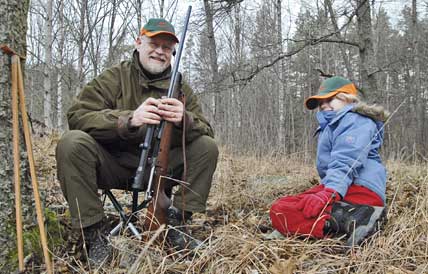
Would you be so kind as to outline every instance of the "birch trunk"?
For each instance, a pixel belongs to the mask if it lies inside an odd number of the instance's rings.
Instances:
[[[235,19],[234,24],[234,35],[235,41],[234,50],[235,66],[240,68],[242,61],[242,53],[241,36],[241,32],[240,7],[239,3],[235,5],[234,10],[235,15],[234,18]],[[236,126],[236,131],[239,135],[236,137],[240,138],[241,126],[242,103],[241,100],[241,83],[238,83],[232,92],[232,100],[233,104],[236,108],[236,123],[234,123]]]
[[[45,46],[45,54],[44,77],[44,123],[49,131],[52,129],[51,106],[52,106],[51,95],[51,78],[52,56],[52,25],[53,17],[52,19],[53,7],[53,0],[48,0],[47,5],[46,33]]]
[[[285,133],[286,135],[285,128],[285,107],[286,103],[285,98],[286,88],[284,76],[284,59],[281,59],[278,63],[279,86],[278,89],[278,103],[279,123],[278,136],[279,148],[282,153],[285,149],[287,147],[285,143]],[[282,54],[283,50],[282,35],[282,11],[281,13],[282,2],[281,0],[277,0],[276,5],[277,30],[278,55]]]
[[[59,28],[60,28],[59,32],[60,38],[59,36],[58,53],[58,59],[60,62],[58,72],[58,77],[57,82],[58,80],[57,101],[57,128],[61,133],[63,130],[63,112],[62,108],[63,104],[63,89],[64,91],[63,74],[64,72],[61,66],[64,62],[63,54],[64,52],[65,36],[64,13],[64,0],[60,0],[59,7]]]

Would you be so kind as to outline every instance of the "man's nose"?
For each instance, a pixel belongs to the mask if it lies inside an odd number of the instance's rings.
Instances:
[[[156,53],[161,54],[165,54],[165,51],[163,47],[161,46],[157,46],[155,50]]]

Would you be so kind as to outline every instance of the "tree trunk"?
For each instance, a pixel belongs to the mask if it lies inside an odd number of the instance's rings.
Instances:
[[[234,37],[235,46],[234,44],[234,62],[236,67],[241,67],[242,61],[242,51],[241,38],[242,32],[241,27],[240,2],[234,6]],[[236,128],[235,132],[240,140],[241,124],[242,107],[241,94],[241,83],[239,83],[234,87],[234,91],[232,91],[232,103],[236,111],[236,115],[234,116],[236,121],[237,122],[233,124]],[[234,138],[234,136],[231,137]]]
[[[421,67],[419,59],[420,54],[419,51],[419,38],[418,23],[417,4],[417,0],[412,0],[412,15],[411,25],[412,45],[411,45],[413,56],[412,60],[413,64],[414,72],[415,72],[412,80],[412,88],[415,94],[415,106],[414,106],[417,111],[416,115],[419,117],[415,120],[419,122],[418,123],[417,128],[419,128],[417,138],[418,147],[417,151],[423,155],[426,155],[427,150],[426,133],[426,101],[424,96],[421,90],[422,85],[421,76]]]
[[[112,4],[110,18],[110,27],[108,31],[108,53],[107,66],[111,66],[113,64],[113,60],[114,52],[113,48],[114,37],[113,39],[114,33],[114,28],[116,20],[117,4],[116,0],[114,0],[110,3]]]
[[[52,24],[53,20],[52,16],[53,10],[53,0],[48,0],[47,5],[46,33],[45,46],[45,54],[44,77],[44,123],[49,131],[52,129],[51,106],[52,106],[51,97],[51,78],[52,56],[52,31],[53,29]]]
[[[204,6],[206,17],[206,24],[208,40],[209,55],[209,59],[212,77],[211,78],[211,83],[209,86],[209,91],[214,93],[214,115],[216,122],[220,122],[220,113],[219,108],[221,105],[221,98],[217,91],[217,87],[219,80],[218,66],[218,62],[216,44],[214,33],[213,20],[213,13],[210,4],[208,0],[204,0]]]
[[[85,36],[85,29],[86,29],[85,25],[86,15],[88,0],[82,0],[80,4],[81,4],[80,9],[80,23],[78,37],[79,37],[78,42],[78,66],[77,70],[78,74],[78,81],[76,89],[76,94],[78,94],[82,88],[83,87],[84,77],[83,66],[84,56],[85,46],[84,48]]]
[[[160,6],[160,17],[163,18],[164,16],[164,7],[165,3],[164,2],[166,1],[162,0],[161,0],[159,4]]]
[[[280,152],[285,152],[287,146],[285,143],[285,112],[286,112],[285,108],[286,102],[285,98],[286,88],[284,76],[284,59],[281,59],[278,63],[279,86],[278,89],[278,108],[279,118],[278,141],[278,145]],[[277,0],[276,3],[277,31],[278,55],[281,55],[283,51],[282,34],[282,11],[281,13],[282,2],[281,0]]]
[[[64,64],[63,52],[64,54],[65,36],[64,11],[64,0],[60,0],[58,16],[59,16],[59,30],[58,53],[59,66],[58,71],[58,79],[57,102],[57,128],[61,133],[63,130],[63,115],[62,111],[63,101],[62,102],[64,85],[63,76],[64,71],[60,64]]]
[[[362,84],[363,91],[367,91],[371,94],[376,94],[377,90],[377,85],[376,74],[374,73],[375,69],[376,62],[374,54],[372,35],[371,10],[370,1],[368,0],[356,0],[357,6],[357,16],[358,30],[359,48],[360,70],[360,76]]]
[[[0,50],[0,65],[3,69],[0,75],[0,157],[2,160],[0,162],[0,243],[1,247],[0,256],[0,273],[10,273],[10,266],[2,266],[6,261],[6,257],[11,249],[15,247],[16,241],[14,234],[15,229],[14,218],[15,215],[14,210],[13,170],[12,147],[11,108],[11,57]],[[0,44],[6,44],[21,55],[25,55],[26,47],[27,15],[29,6],[29,0],[22,1],[14,0],[0,0]],[[23,209],[24,223],[33,218],[30,183],[25,178],[25,168],[29,163],[21,158],[21,171],[22,169],[21,181],[25,182],[21,188]],[[20,137],[20,152],[25,151],[24,143]]]
[[[141,30],[142,26],[142,6],[143,0],[137,0],[135,8],[137,16],[137,20],[138,34]]]
[[[335,33],[336,31],[336,36],[339,40],[343,40],[343,38],[339,30],[339,28],[336,20],[335,13],[332,6],[331,0],[325,0],[325,5],[327,9],[330,16],[330,19],[333,26]],[[354,81],[354,76],[352,70],[352,68],[347,55],[346,52],[344,45],[340,44],[339,45],[340,52],[345,65],[345,67],[347,72],[347,76],[350,80]]]

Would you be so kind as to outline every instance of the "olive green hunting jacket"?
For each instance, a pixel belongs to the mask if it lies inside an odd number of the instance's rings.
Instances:
[[[130,127],[129,122],[134,110],[149,97],[158,98],[167,94],[171,69],[169,68],[159,79],[149,79],[144,73],[139,62],[138,52],[134,51],[132,60],[122,62],[106,70],[86,85],[80,93],[74,100],[72,105],[67,114],[68,121],[70,130],[81,130],[89,134],[115,156],[119,158],[123,165],[133,167],[138,161],[140,154],[139,144],[144,141],[146,126],[135,128]],[[203,115],[199,101],[189,85],[183,82],[181,89],[185,97],[186,144],[202,135],[214,136],[213,129]],[[173,127],[172,147],[180,146],[182,138],[182,128]]]

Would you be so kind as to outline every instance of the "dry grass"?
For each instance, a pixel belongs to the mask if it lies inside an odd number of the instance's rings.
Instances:
[[[265,240],[264,236],[269,225],[268,212],[270,204],[277,198],[283,195],[298,193],[318,182],[316,171],[313,165],[306,165],[295,159],[267,157],[263,158],[236,156],[231,156],[223,149],[209,200],[207,215],[195,215],[192,231],[194,236],[205,241],[205,247],[192,254],[172,251],[161,244],[147,240],[140,242],[128,236],[114,237],[113,242],[117,249],[116,256],[111,264],[98,272],[115,273],[243,273],[247,274],[264,273],[280,274],[285,273],[428,273],[428,165],[408,165],[396,162],[387,163],[389,174],[387,195],[389,220],[383,232],[376,234],[363,246],[350,250],[345,248],[340,241],[331,239],[321,240],[290,238],[279,240]],[[42,184],[45,188],[49,208],[65,208],[66,204],[60,194],[59,185],[55,180],[53,149],[56,140],[41,139],[36,142],[37,155]],[[70,272],[69,259],[62,253],[63,249],[59,248],[55,256],[55,264],[59,272]],[[82,266],[74,266],[75,272],[87,273]]]

